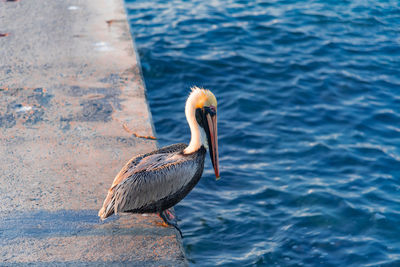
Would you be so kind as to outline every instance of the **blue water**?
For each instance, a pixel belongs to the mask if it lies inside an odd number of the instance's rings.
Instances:
[[[201,266],[400,266],[400,1],[298,1],[182,0],[164,1],[126,0],[129,19],[140,57],[156,130],[160,145],[189,141],[190,135],[184,116],[184,105],[190,86],[197,85],[211,89],[218,98],[218,110],[221,180],[216,181],[208,158],[204,176],[195,188],[176,208],[184,238],[185,251],[191,264]]]

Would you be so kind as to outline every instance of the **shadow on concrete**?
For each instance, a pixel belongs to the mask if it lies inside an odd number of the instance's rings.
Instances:
[[[9,215],[0,217],[0,228],[1,234],[0,245],[8,243],[9,241],[20,237],[41,239],[45,238],[54,237],[85,236],[131,235],[137,236],[140,235],[147,235],[151,234],[157,236],[166,236],[171,234],[170,231],[157,231],[157,228],[153,228],[156,221],[141,225],[133,228],[130,223],[136,223],[138,215],[133,215],[125,214],[121,216],[113,216],[102,222],[97,215],[98,210],[62,210],[53,212],[42,210],[32,212],[17,212]]]

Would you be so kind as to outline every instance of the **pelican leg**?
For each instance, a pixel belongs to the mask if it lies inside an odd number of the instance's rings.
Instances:
[[[163,211],[158,214],[163,221],[166,227],[167,226],[169,225],[172,226],[176,229],[177,229],[183,239],[183,235],[177,224],[177,219],[175,215],[168,209]]]

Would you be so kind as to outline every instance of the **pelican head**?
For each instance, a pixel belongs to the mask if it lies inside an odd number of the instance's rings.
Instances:
[[[212,92],[208,90],[196,87],[193,87],[191,92],[186,102],[185,111],[186,117],[191,130],[191,140],[188,147],[184,151],[185,154],[193,153],[198,150],[202,146],[209,150],[210,156],[217,180],[220,177],[219,172],[218,147],[217,130],[217,102],[216,98]]]

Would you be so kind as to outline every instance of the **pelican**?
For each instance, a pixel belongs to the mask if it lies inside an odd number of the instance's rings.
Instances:
[[[194,86],[185,104],[185,115],[191,131],[191,139],[189,145],[181,143],[170,145],[149,153],[136,156],[129,160],[114,179],[98,215],[103,220],[115,213],[123,212],[138,213],[157,213],[163,220],[163,226],[172,225],[181,233],[177,225],[175,216],[169,209],[178,203],[190,192],[200,179],[203,173],[205,156],[208,148],[216,179],[220,178],[219,169],[217,131],[217,99],[211,91]]]

